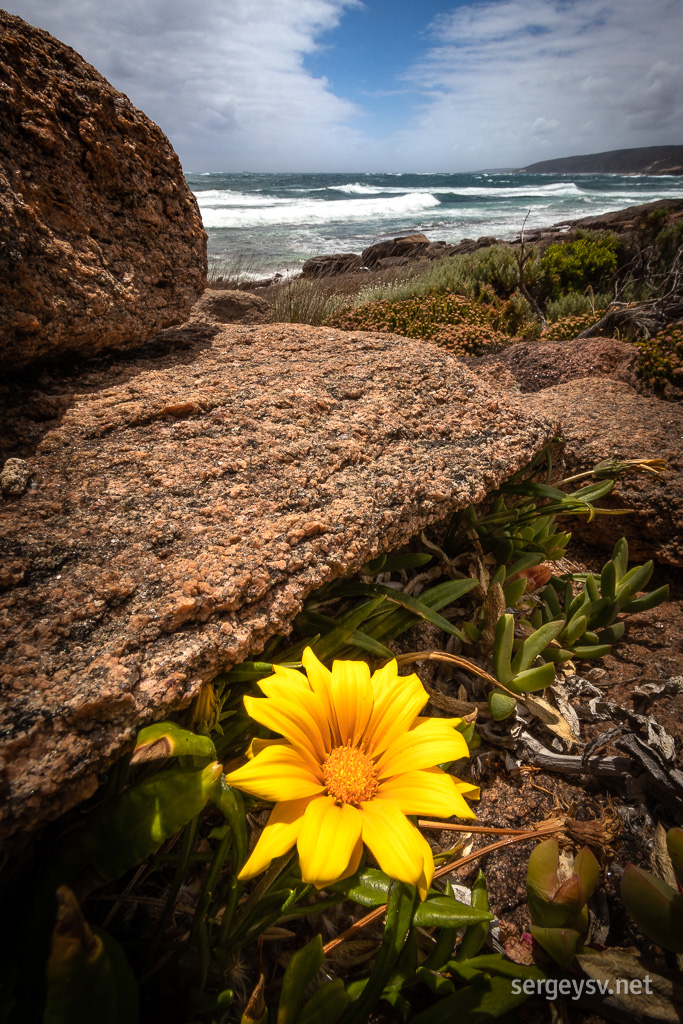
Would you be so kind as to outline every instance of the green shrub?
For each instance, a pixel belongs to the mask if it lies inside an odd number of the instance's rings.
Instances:
[[[422,295],[431,295],[450,291],[476,301],[480,300],[490,304],[499,299],[506,300],[517,287],[519,276],[518,267],[514,250],[508,246],[494,245],[474,252],[434,261],[424,272],[409,280],[387,285],[380,285],[363,289],[358,295],[356,304],[383,300],[400,301]],[[542,273],[540,256],[533,252],[525,267],[525,280],[528,285],[541,279]]]
[[[569,292],[548,303],[546,311],[547,319],[552,322],[570,317],[577,317],[591,314],[597,309],[604,310],[610,302],[610,296],[606,294],[584,294],[577,292]]]
[[[549,326],[542,336],[542,341],[557,341],[570,340],[577,337],[582,331],[596,323],[604,313],[604,311],[596,310],[573,316],[565,316],[558,319]]]
[[[610,236],[602,238],[579,237],[570,242],[551,245],[546,250],[541,261],[548,297],[556,299],[567,292],[583,292],[589,287],[596,289],[600,286],[604,286],[617,270],[618,260],[617,255],[619,242]]]
[[[430,340],[461,355],[478,355],[491,348],[505,346],[510,340],[497,328],[498,312],[494,307],[469,302],[460,295],[446,292],[436,295],[423,295],[400,301],[382,300],[344,309],[327,317],[324,324],[346,330],[364,330],[396,333],[406,337]]]
[[[652,338],[634,342],[641,353],[639,371],[640,376],[648,385],[656,390],[661,390],[667,382],[680,386],[683,386],[683,321],[679,321]]]

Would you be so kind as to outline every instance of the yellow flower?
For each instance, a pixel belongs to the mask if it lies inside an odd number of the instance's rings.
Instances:
[[[263,725],[283,736],[284,740],[255,740],[250,751],[252,761],[225,776],[228,783],[254,796],[276,804],[258,842],[239,877],[245,880],[265,870],[273,859],[297,846],[303,881],[321,889],[356,872],[365,843],[384,872],[392,878],[417,886],[424,900],[435,868],[429,844],[405,815],[475,818],[462,793],[478,799],[478,788],[455,779],[434,765],[468,756],[467,743],[455,727],[461,720],[417,717],[429,698],[416,674],[399,678],[395,660],[371,676],[365,661],[335,661],[330,673],[307,647],[302,659],[307,674],[274,665],[274,675],[258,683],[267,699],[244,697],[247,714]]]

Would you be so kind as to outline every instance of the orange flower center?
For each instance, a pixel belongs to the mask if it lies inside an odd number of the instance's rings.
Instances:
[[[331,750],[322,767],[324,781],[329,795],[333,796],[337,802],[357,805],[364,801],[371,800],[377,791],[378,781],[372,760],[361,750],[346,746],[341,746]]]

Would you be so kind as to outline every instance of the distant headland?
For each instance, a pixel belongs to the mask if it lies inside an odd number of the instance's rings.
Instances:
[[[516,173],[563,173],[626,174],[679,175],[683,174],[683,145],[673,145],[613,150],[595,154],[580,155],[538,162],[519,169]]]

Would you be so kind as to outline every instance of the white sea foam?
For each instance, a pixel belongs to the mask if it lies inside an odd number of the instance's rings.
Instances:
[[[296,203],[297,199],[265,196],[259,193],[242,193],[226,189],[224,190],[211,189],[195,193],[201,212],[226,208],[230,209],[239,208],[250,208],[286,206]]]
[[[241,228],[301,224],[319,224],[374,220],[392,220],[398,217],[419,214],[440,205],[439,200],[427,191],[383,198],[350,200],[301,200],[286,204],[253,206],[248,208],[227,207],[214,204],[201,208],[205,228]]]

